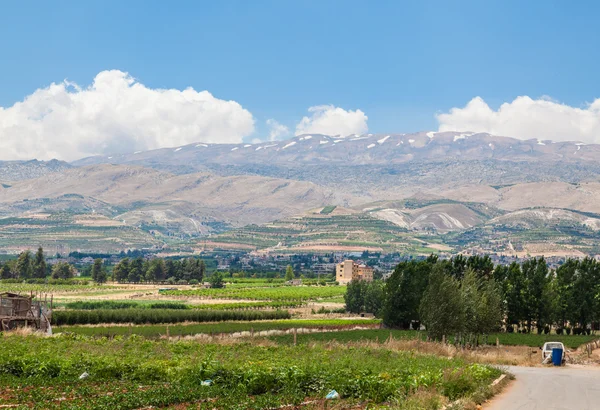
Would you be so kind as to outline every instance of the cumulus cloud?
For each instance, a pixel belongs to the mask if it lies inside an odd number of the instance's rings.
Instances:
[[[216,98],[207,91],[164,89],[151,89],[138,82],[127,73],[116,70],[99,72],[90,86],[83,88],[67,81],[39,89],[11,107],[0,107],[0,159],[47,159],[54,158],[73,160],[90,155],[128,152],[189,144],[195,142],[218,143],[241,143],[243,137],[254,132],[254,120],[252,114],[235,101],[227,101]]]
[[[360,110],[350,111],[331,105],[312,106],[308,110],[312,115],[309,117],[305,116],[296,126],[296,135],[315,133],[318,134],[347,136],[353,134],[362,134],[368,131],[367,121],[368,117]]]
[[[557,102],[547,97],[533,99],[527,96],[520,96],[513,101],[502,104],[498,110],[491,109],[485,101],[479,97],[474,98],[463,108],[453,108],[447,113],[436,115],[439,123],[439,131],[459,131],[486,132],[491,134],[526,139],[530,138],[547,139],[559,141],[576,140],[592,143],[600,143],[600,98],[582,108],[574,107]]]
[[[273,119],[269,119],[265,122],[269,128],[269,141],[274,141],[286,136],[289,135],[289,131],[288,127],[284,125]]]

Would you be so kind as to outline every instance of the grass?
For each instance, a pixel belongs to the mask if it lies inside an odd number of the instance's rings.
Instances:
[[[257,409],[278,407],[287,404],[297,405],[308,399],[321,399],[334,388],[344,401],[399,406],[406,400],[420,399],[418,395],[426,389],[441,402],[472,397],[502,372],[489,366],[468,363],[463,360],[380,348],[335,346],[314,346],[310,349],[290,346],[253,345],[245,342],[227,345],[189,341],[148,341],[135,337],[111,340],[76,337],[42,338],[38,337],[4,336],[0,342],[4,348],[0,350],[0,406],[11,405],[49,409],[61,408],[126,409],[174,406],[178,404],[224,409]],[[85,372],[89,374],[88,378],[79,381],[79,375]],[[210,386],[202,386],[202,380],[211,380]]]
[[[342,343],[365,341],[378,341],[382,343],[386,341],[390,335],[397,340],[406,340],[415,339],[419,336],[422,340],[426,340],[426,332],[418,332],[410,330],[370,329],[368,330],[357,330],[319,333],[303,334],[297,335],[297,342],[303,344],[315,342],[327,342],[334,341]],[[506,346],[517,346],[540,347],[547,341],[558,341],[564,343],[567,348],[575,349],[582,345],[598,339],[598,336],[590,335],[580,335],[576,336],[524,334],[497,333],[488,336],[486,340],[481,340],[480,343],[494,345],[497,337],[500,344]],[[285,344],[290,344],[294,341],[292,335],[271,336],[270,339],[278,343]]]
[[[200,334],[227,334],[239,332],[248,332],[252,330],[256,332],[274,330],[286,330],[296,328],[339,329],[357,326],[379,326],[380,320],[356,320],[330,319],[312,320],[281,320],[246,322],[229,322],[190,324],[169,325],[169,335],[174,336],[184,336]],[[141,326],[59,326],[54,329],[54,333],[70,333],[87,336],[104,337],[133,334],[151,338],[157,338],[167,334],[166,325],[145,325]]]

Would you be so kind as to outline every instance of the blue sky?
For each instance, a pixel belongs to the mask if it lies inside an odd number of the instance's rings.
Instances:
[[[369,133],[400,132],[437,129],[435,114],[447,112],[453,107],[462,107],[478,95],[493,109],[524,94],[534,99],[545,96],[573,107],[583,107],[598,97],[598,51],[600,7],[597,2],[509,1],[250,1],[85,1],[41,1],[3,2],[0,6],[0,30],[2,61],[0,65],[0,107],[9,107],[41,87],[66,79],[87,87],[102,70],[116,69],[127,72],[147,87],[207,90],[220,99],[237,101],[256,118],[255,136],[266,133],[265,121],[271,117],[293,129],[311,106],[329,104],[349,110],[361,109],[368,117]]]

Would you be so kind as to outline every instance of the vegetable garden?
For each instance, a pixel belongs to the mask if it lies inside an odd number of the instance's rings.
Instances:
[[[3,336],[0,355],[0,406],[23,405],[27,407],[50,409],[56,408],[131,409],[151,406],[198,405],[205,403],[211,408],[236,409],[258,409],[298,404],[307,400],[324,398],[327,393],[335,389],[343,400],[397,405],[413,399],[413,394],[424,389],[436,393],[430,400],[439,404],[463,397],[482,398],[486,388],[502,372],[489,366],[472,364],[459,360],[377,348],[315,346],[310,349],[288,346],[264,347],[247,344],[221,345],[192,342],[150,341],[134,337],[113,340],[70,337],[50,338]]]

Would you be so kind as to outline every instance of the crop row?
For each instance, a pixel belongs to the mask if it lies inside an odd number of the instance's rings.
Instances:
[[[275,301],[239,302],[191,305],[178,302],[118,300],[100,300],[98,301],[80,301],[57,304],[67,309],[87,310],[108,309],[126,309],[135,308],[158,309],[189,309],[212,310],[247,310],[270,309],[281,309],[294,308],[302,306],[304,302],[290,301]]]
[[[282,301],[287,300],[303,301],[323,299],[341,296],[345,294],[346,288],[341,286],[322,286],[318,287],[300,286],[299,287],[287,286],[288,287],[265,288],[237,288],[177,290],[166,291],[162,293],[166,295],[207,298],[237,299]]]
[[[238,321],[234,322],[206,323],[191,324],[169,325],[169,336],[183,336],[201,334],[217,335],[251,331],[258,332],[274,330],[286,330],[298,328],[329,330],[335,329],[340,330],[355,327],[379,327],[380,320],[364,320],[323,319],[319,320],[280,320],[245,322]],[[100,326],[96,327],[78,326],[60,326],[54,330],[58,333],[71,333],[79,335],[98,337],[109,337],[132,334],[152,338],[157,338],[167,334],[166,325],[141,325],[128,327],[120,326]]]
[[[175,302],[164,302],[142,303],[135,301],[124,301],[102,300],[96,301],[78,301],[66,303],[64,306],[66,309],[81,310],[115,309],[128,309],[137,308],[160,309],[186,309],[190,307],[186,304]]]
[[[247,321],[282,319],[290,319],[290,312],[281,310],[271,311],[200,310],[192,309],[149,309],[131,308],[129,309],[108,309],[86,310],[73,310],[55,311],[52,316],[52,324],[57,325],[101,324],[106,323],[126,323],[145,324],[168,323],[195,322]]]

